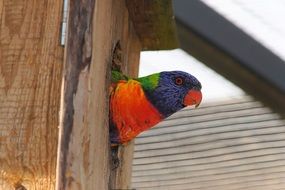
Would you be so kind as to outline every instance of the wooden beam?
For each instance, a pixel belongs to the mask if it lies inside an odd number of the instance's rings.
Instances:
[[[0,189],[55,189],[55,183],[56,153],[58,138],[60,88],[62,76],[63,48],[59,45],[62,8],[63,1],[48,0],[44,1],[21,0],[5,0],[0,2],[0,113]],[[140,49],[143,37],[139,38],[124,0],[70,0],[69,31],[69,39],[66,47],[61,117],[61,125],[60,144],[58,160],[57,185],[58,189],[89,189],[128,188],[130,184],[132,151],[132,143],[128,146],[119,149],[121,164],[117,170],[111,171],[109,159],[108,120],[108,89],[110,78],[110,65],[114,46],[119,40],[122,48],[122,69],[124,73],[133,76],[137,75]],[[161,48],[166,48],[161,42]]]
[[[75,1],[70,1],[68,29],[65,57],[62,105],[62,123],[60,129],[60,140],[57,179],[57,189],[82,189],[86,190],[103,189],[118,189],[129,188],[131,175],[132,143],[128,146],[119,149],[120,167],[114,170],[111,170],[108,122],[108,111],[109,89],[111,73],[110,69],[113,55],[112,54],[114,47],[117,43],[121,43],[121,67],[123,72],[131,76],[136,76],[138,72],[138,64],[141,45],[129,16],[125,1],[121,0],[99,0]]]
[[[136,31],[141,41],[143,50],[161,50],[178,48],[178,42],[175,29],[175,25],[172,7],[172,0],[127,0],[127,6]]]
[[[0,189],[6,190],[15,189],[55,189],[55,175],[58,131],[60,94],[61,79],[63,56],[63,48],[59,45],[62,5],[62,1],[54,0],[39,1],[29,0],[4,0],[0,2],[0,19],[1,23],[0,28]]]

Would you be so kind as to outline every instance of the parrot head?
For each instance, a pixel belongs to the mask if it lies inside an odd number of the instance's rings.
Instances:
[[[170,71],[166,72],[162,72],[144,77],[138,79],[141,83],[146,95],[149,100],[153,105],[159,112],[165,118],[185,107],[195,105],[195,107],[198,107],[202,99],[201,87],[202,88],[201,84],[195,77],[188,73],[180,71]]]

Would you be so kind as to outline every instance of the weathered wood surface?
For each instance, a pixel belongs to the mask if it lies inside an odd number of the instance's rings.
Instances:
[[[128,9],[132,19],[137,33],[141,41],[143,50],[162,50],[178,48],[178,42],[176,34],[175,25],[172,7],[172,0],[126,0]]]
[[[122,71],[127,74],[133,76],[137,75],[138,69],[139,54],[141,49],[141,45],[135,32],[126,7],[125,1],[121,0],[90,0],[88,1],[71,1],[70,5],[66,51],[66,57],[64,69],[64,74],[62,108],[62,120],[60,136],[59,158],[58,163],[57,189],[81,189],[85,190],[104,189],[124,189],[129,187],[131,174],[132,144],[124,148],[120,148],[119,153],[121,160],[119,169],[111,171],[110,152],[110,147],[108,133],[108,104],[110,79],[111,71],[112,53],[115,45],[120,41],[121,47]]]
[[[0,189],[55,189],[56,150],[58,137],[60,88],[62,76],[63,48],[59,45],[62,8],[63,1],[49,0],[45,1],[19,0],[2,0],[0,4],[0,127]],[[132,76],[137,75],[139,55],[143,38],[136,35],[138,30],[130,19],[125,0],[97,0],[79,1],[72,0],[73,9],[70,10],[73,15],[69,25],[73,27],[72,34],[66,49],[66,63],[64,75],[62,106],[62,134],[58,170],[58,189],[70,188],[77,189],[95,189],[126,188],[130,185],[132,150],[132,145],[118,150],[122,158],[120,168],[111,172],[109,160],[108,121],[108,90],[110,75],[110,68],[112,49],[119,40],[122,48],[122,66],[123,72]],[[161,48],[165,50],[166,46],[161,44]],[[157,49],[159,43],[155,42]],[[151,49],[151,45],[145,47]],[[160,42],[164,42],[161,37]]]
[[[268,108],[263,105],[259,102],[247,97],[242,97],[239,99],[226,101],[222,101],[203,105],[198,109],[193,110],[187,109],[180,111],[162,123],[141,135],[135,142],[135,147],[132,183],[134,188],[145,190],[152,189],[193,189],[206,190],[219,189],[236,190],[240,189],[249,190],[254,189],[265,190],[284,189],[285,185],[284,181],[285,177],[285,120]]]
[[[62,7],[62,2],[57,0],[40,1],[28,0],[1,0],[0,3],[0,107],[0,189],[4,190],[25,188],[29,190],[51,189],[55,189],[55,176],[59,115],[59,109],[60,93],[63,53],[63,49],[59,44],[59,36]]]

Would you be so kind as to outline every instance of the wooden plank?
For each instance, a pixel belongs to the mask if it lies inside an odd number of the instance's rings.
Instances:
[[[40,189],[54,189],[58,132],[59,118],[60,90],[63,56],[63,48],[59,45],[61,16],[62,8],[62,2],[55,0],[40,1],[26,0],[5,0],[0,2],[0,19],[1,23],[0,28],[0,189],[27,189],[31,190]]]
[[[129,13],[133,21],[135,29],[142,43],[143,50],[154,50],[171,49],[178,48],[178,42],[176,34],[175,25],[173,14],[172,5],[172,0],[127,0],[127,4]]]
[[[120,189],[129,188],[131,175],[132,143],[126,147],[119,149],[120,165],[118,169],[111,171],[110,152],[108,121],[108,108],[109,90],[111,71],[112,53],[115,46],[119,41],[121,49],[121,68],[123,72],[131,76],[137,76],[138,68],[139,55],[141,48],[140,42],[135,32],[126,7],[125,1],[121,0],[91,0],[85,1],[81,1],[71,1],[70,5],[66,51],[66,58],[64,72],[64,84],[62,104],[62,122],[60,134],[60,140],[57,183],[57,189],[82,189],[86,190],[103,189]]]

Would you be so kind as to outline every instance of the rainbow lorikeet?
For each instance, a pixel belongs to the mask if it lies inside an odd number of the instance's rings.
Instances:
[[[157,124],[164,119],[183,108],[187,106],[196,105],[196,107],[199,105],[202,99],[201,84],[195,77],[188,73],[179,71],[162,72],[139,78],[130,78],[117,71],[112,71],[112,81],[110,97],[110,138],[112,145],[123,144],[131,140],[141,133]]]

